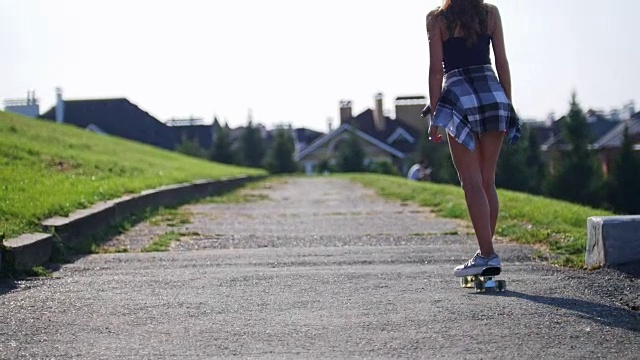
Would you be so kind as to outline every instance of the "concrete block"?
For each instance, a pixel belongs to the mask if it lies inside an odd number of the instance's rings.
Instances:
[[[89,208],[76,211],[72,213],[67,217],[56,217],[45,220],[40,224],[46,233],[51,233],[53,230],[63,243],[74,245],[81,243],[86,240],[90,234],[94,234],[114,224],[117,218],[116,213],[116,209],[113,202],[101,202],[95,204]]]
[[[88,240],[89,236],[94,235],[113,225],[121,222],[134,214],[139,214],[150,208],[169,207],[180,205],[196,199],[218,194],[222,192],[231,190],[246,182],[262,178],[263,177],[239,177],[230,179],[214,180],[202,180],[191,183],[170,185],[143,191],[139,194],[129,195],[109,201],[98,203],[87,209],[76,211],[66,217],[56,217],[46,220],[41,223],[44,232],[54,232],[64,244],[76,245]]]
[[[18,268],[28,268],[46,263],[49,259],[53,250],[54,240],[53,236],[46,233],[55,232],[62,242],[71,245],[76,245],[135,214],[139,214],[149,208],[168,207],[179,205],[196,199],[219,194],[233,189],[249,181],[261,180],[267,176],[258,176],[254,177],[244,176],[230,179],[196,181],[192,183],[171,185],[141,192],[140,194],[128,195],[109,201],[97,203],[89,208],[76,211],[66,217],[56,217],[45,220],[41,223],[43,233],[28,234],[12,239],[7,240],[1,245],[5,248],[0,253],[0,266],[11,263]]]
[[[640,216],[613,216],[609,217],[592,217],[588,219],[588,234],[586,256],[586,265],[589,267],[599,266],[612,267],[637,263],[640,263]]]
[[[7,252],[7,257],[11,258],[15,268],[20,269],[30,268],[34,266],[41,265],[48,261],[52,252],[54,240],[53,236],[49,234],[39,233],[35,233],[33,234],[26,234],[12,239],[6,240],[3,244]]]

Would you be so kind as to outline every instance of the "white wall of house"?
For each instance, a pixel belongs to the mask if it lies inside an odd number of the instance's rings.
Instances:
[[[317,167],[317,163],[318,162],[309,160],[304,162],[305,174],[308,175],[313,175],[315,172]]]

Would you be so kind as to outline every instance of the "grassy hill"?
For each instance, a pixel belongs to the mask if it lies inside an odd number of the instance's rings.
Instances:
[[[233,176],[265,174],[262,170],[217,164],[115,137],[100,135],[72,126],[28,118],[0,111],[0,240],[36,230],[39,221],[54,216],[65,216],[74,210],[87,207],[96,202],[164,185],[191,181],[199,179],[214,179]]]
[[[498,190],[500,201],[500,212],[496,232],[497,236],[519,243],[537,247],[541,258],[563,266],[584,267],[587,235],[587,218],[594,216],[611,216],[615,214],[605,210],[595,209],[562,201],[505,190]],[[469,220],[462,189],[457,186],[420,182],[411,182],[399,177],[372,175],[345,175],[350,179],[372,188],[385,197],[397,200],[411,202],[434,209],[437,214],[444,217]]]

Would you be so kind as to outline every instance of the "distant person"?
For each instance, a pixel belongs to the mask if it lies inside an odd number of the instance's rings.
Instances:
[[[431,118],[429,137],[432,141],[439,142],[443,140],[440,128],[446,129],[451,155],[465,194],[466,203],[479,245],[479,250],[468,262],[455,268],[454,276],[478,275],[486,267],[501,267],[501,261],[493,246],[493,241],[499,209],[499,201],[495,186],[495,175],[497,162],[505,135],[512,145],[520,138],[520,121],[511,103],[511,84],[509,64],[506,55],[502,23],[498,8],[481,0],[445,0],[442,6],[427,14],[427,30],[430,54],[429,87]],[[493,49],[497,76],[492,68],[490,54],[491,45]]]
[[[421,161],[413,165],[409,170],[406,177],[410,180],[419,181],[424,181],[428,180],[429,172],[430,174],[430,169],[427,169],[425,160],[421,160]]]

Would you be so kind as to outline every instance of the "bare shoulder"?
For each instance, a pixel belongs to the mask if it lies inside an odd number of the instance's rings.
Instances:
[[[484,6],[487,11],[490,22],[492,22],[500,18],[500,14],[499,10],[497,6],[493,4],[489,4],[485,3]]]
[[[429,12],[426,17],[427,25],[427,27],[433,29],[438,27],[438,26],[441,22],[441,14],[440,7],[437,7]]]
[[[483,4],[485,8],[489,13],[490,14],[495,14],[499,13],[498,7],[496,5],[487,3],[485,3]]]
[[[440,7],[438,7],[430,11],[429,12],[427,15],[427,19],[431,19],[433,18],[440,13]]]
[[[493,33],[498,26],[501,21],[500,19],[500,15],[499,10],[497,6],[493,4],[489,4],[485,3],[484,6],[487,11],[488,16],[489,32]]]

